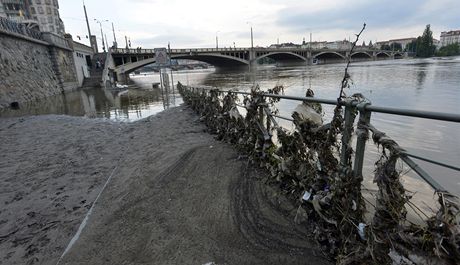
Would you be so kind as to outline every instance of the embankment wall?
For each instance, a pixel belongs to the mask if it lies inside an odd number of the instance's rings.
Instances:
[[[8,107],[13,102],[25,102],[35,100],[60,93],[65,90],[71,90],[78,86],[74,64],[74,60],[72,51],[53,46],[46,42],[38,40],[25,36],[0,30],[0,107]]]

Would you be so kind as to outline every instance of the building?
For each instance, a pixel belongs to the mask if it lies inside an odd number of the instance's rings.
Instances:
[[[84,79],[90,77],[90,70],[92,59],[94,55],[94,51],[92,47],[73,41],[73,49],[75,65],[79,86],[82,86]]]
[[[64,25],[59,16],[59,5],[57,0],[0,0],[0,15],[8,18],[16,22],[26,24],[30,27],[38,27],[39,30],[43,32],[50,32],[62,36],[64,35],[65,31]]]
[[[26,0],[23,2],[29,2],[29,10],[30,16],[33,20],[38,21],[39,26],[41,31],[46,32],[50,32],[54,33],[58,35],[64,35],[65,31],[63,22],[60,18],[59,13],[59,4],[57,0]]]
[[[441,32],[440,43],[440,47],[441,47],[456,43],[460,43],[460,30],[453,30],[455,31]]]
[[[388,45],[390,46],[394,43],[400,43],[403,51],[406,49],[407,45],[413,41],[416,41],[416,38],[412,37],[410,38],[393,39],[388,41]]]
[[[2,17],[6,18],[6,15],[3,4],[4,3],[0,2],[0,17]]]
[[[4,16],[14,21],[20,22],[20,20],[28,18],[29,14],[28,13],[28,2],[27,2],[23,0],[0,0],[2,6],[0,9],[4,11],[0,13],[4,13]]]

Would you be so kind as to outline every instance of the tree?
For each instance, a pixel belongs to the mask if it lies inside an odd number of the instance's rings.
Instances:
[[[381,50],[389,50],[387,51],[391,50],[391,49],[390,45],[386,44],[382,44],[384,45],[381,45]]]
[[[365,47],[366,45],[365,41],[363,41],[362,46]]]
[[[424,57],[424,58],[433,56],[435,52],[436,47],[433,43],[433,41],[432,32],[430,28],[430,24],[428,24],[425,29],[422,36],[417,38],[416,56],[419,57]]]
[[[454,43],[440,48],[436,55],[439,56],[451,56],[460,55],[460,46],[458,43]]]
[[[415,53],[416,52],[417,40],[413,40],[413,41],[407,44],[406,47],[406,51],[409,52]]]
[[[370,41],[368,46],[370,47],[374,46],[373,45],[372,41]]]

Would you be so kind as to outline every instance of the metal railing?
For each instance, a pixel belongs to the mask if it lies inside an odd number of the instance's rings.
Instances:
[[[7,18],[0,17],[0,29],[8,32],[13,33],[19,34],[24,36],[39,40],[42,40],[42,33],[39,31],[34,29],[28,28],[25,24],[19,23],[18,23]]]
[[[357,177],[362,176],[366,143],[368,138],[368,131],[375,133],[385,134],[375,128],[371,123],[371,116],[372,112],[394,115],[436,120],[449,122],[460,123],[460,115],[458,114],[426,111],[375,106],[368,101],[346,100],[334,100],[310,97],[305,97],[282,95],[263,93],[262,97],[290,100],[303,102],[316,103],[345,107],[344,116],[344,128],[353,128],[354,119],[347,119],[352,113],[359,112],[358,123],[358,128],[365,131],[365,133],[358,134],[356,144],[354,161],[353,166],[353,175]],[[401,160],[411,168],[415,172],[437,192],[448,192],[434,178],[416,163],[414,162],[412,158],[433,164],[456,171],[460,172],[460,166],[454,165],[417,155],[410,152],[401,147],[395,141]],[[266,109],[260,113],[262,121],[265,117],[271,120],[274,125],[279,126],[275,119],[276,118],[293,122],[293,119],[273,114]],[[247,96],[252,94],[249,92],[217,90],[220,92]],[[190,89],[195,90],[211,91],[216,89],[204,87],[190,87]],[[339,157],[343,158],[345,154],[341,153]],[[349,139],[344,139],[343,142],[348,142]],[[237,106],[245,108],[242,104]],[[389,137],[385,136],[387,139],[392,141]],[[351,137],[351,132],[350,134],[345,137]],[[344,147],[341,152],[345,152]]]

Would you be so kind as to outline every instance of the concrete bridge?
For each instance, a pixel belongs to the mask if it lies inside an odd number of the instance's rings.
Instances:
[[[216,67],[222,68],[248,66],[249,67],[255,67],[260,60],[267,57],[281,63],[290,62],[299,62],[307,65],[316,63],[320,64],[344,62],[349,54],[349,50],[320,49],[296,48],[298,47],[286,48],[208,48],[186,49],[170,49],[170,55],[171,59],[183,59],[194,60],[208,63]],[[125,80],[128,74],[146,65],[155,63],[155,53],[154,49],[110,49],[111,68],[116,75],[118,80]],[[360,47],[351,54],[352,61],[358,61],[388,59],[397,59],[407,57],[407,53],[371,49],[364,47]]]

